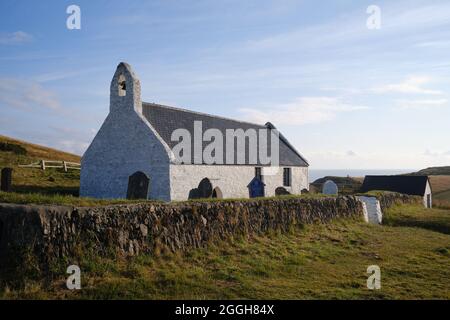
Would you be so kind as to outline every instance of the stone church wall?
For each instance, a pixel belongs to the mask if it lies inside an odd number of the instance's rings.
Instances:
[[[170,178],[172,182],[171,195],[172,200],[180,201],[188,199],[189,191],[197,187],[203,178],[208,178],[211,182],[214,188],[219,186],[224,198],[249,198],[249,192],[248,185],[255,176],[255,167],[243,165],[242,166],[228,165],[170,165]],[[309,189],[308,176],[308,168],[304,167],[291,167],[291,171],[292,179],[290,187],[284,187],[290,194],[301,194],[302,189]],[[283,186],[283,169],[281,166],[274,175],[264,175],[263,180],[265,187],[265,196],[274,196],[276,187]]]
[[[170,193],[169,166],[170,161],[167,147],[142,114],[142,104],[140,96],[140,85],[139,81],[129,66],[122,63],[118,67],[111,82],[110,105],[110,112],[96,136],[82,158],[80,181],[80,195],[84,197],[105,198],[127,198],[128,177],[138,171],[143,171],[150,179],[150,185],[148,193],[148,198],[170,201]],[[124,96],[119,95],[119,79],[124,79],[126,86],[126,92]]]

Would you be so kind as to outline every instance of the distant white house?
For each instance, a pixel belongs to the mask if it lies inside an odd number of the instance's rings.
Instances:
[[[186,132],[196,136],[196,124],[201,124],[203,130],[226,135],[229,130],[242,130],[247,133],[249,129],[257,131],[264,129],[272,133],[277,131],[272,124],[260,125],[141,101],[141,89],[139,80],[128,64],[120,62],[112,79],[110,89],[110,112],[82,159],[80,190],[80,196],[100,198],[137,198],[158,199],[166,201],[203,197],[234,198],[264,196],[271,196],[280,193],[300,194],[303,189],[309,189],[308,176],[308,162],[280,133],[277,137],[279,153],[278,171],[268,170],[268,165],[263,163],[259,157],[255,163],[247,154],[243,162],[237,160],[241,154],[238,143],[243,143],[246,153],[250,152],[250,137],[244,137],[244,141],[234,141],[231,150],[228,144],[221,146],[224,160],[231,152],[237,153],[226,161],[206,162],[196,157],[196,153],[188,154],[183,151],[182,160],[174,151],[181,140],[173,138],[175,132]],[[255,146],[258,156],[262,150],[262,146],[270,151],[269,141],[258,137],[258,142]],[[212,142],[202,141],[199,145],[192,141],[192,150],[204,149]]]
[[[409,195],[419,196],[423,197],[423,203],[425,207],[430,208],[432,207],[432,188],[428,176],[407,176],[395,175],[393,176],[366,176],[361,189],[362,192],[366,192],[378,190],[396,192]]]

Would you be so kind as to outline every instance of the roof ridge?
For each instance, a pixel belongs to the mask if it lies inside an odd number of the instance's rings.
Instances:
[[[143,100],[142,104],[151,105],[161,107],[168,109],[196,114],[209,117],[214,118],[242,123],[260,127],[262,128],[266,128],[268,127],[263,124],[259,124],[251,122],[238,120],[235,119],[222,116],[196,111],[184,108],[176,107],[161,104],[150,102],[144,102]]]

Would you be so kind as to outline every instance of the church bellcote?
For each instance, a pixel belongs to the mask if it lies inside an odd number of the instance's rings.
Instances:
[[[140,82],[130,65],[122,61],[117,67],[110,86],[110,112],[125,112],[134,111],[142,114],[141,90]]]

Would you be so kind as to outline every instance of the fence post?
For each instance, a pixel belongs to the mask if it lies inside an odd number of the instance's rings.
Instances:
[[[41,160],[41,166],[42,170],[45,170],[45,160]]]
[[[11,168],[3,168],[1,171],[1,188],[0,186],[1,191],[6,192],[11,192],[12,190],[11,185],[12,187],[12,173],[13,169]]]
[[[65,172],[67,172],[68,168],[67,170],[67,165],[66,161],[63,161],[63,167]]]

